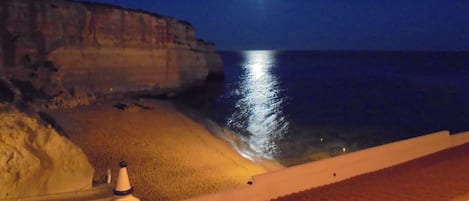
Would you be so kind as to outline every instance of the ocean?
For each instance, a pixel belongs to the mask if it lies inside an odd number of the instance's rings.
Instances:
[[[346,153],[443,130],[448,130],[455,133],[469,130],[469,53],[433,52],[357,52],[281,51],[260,50],[258,51],[225,51],[220,53],[225,65],[225,80],[210,82],[202,89],[183,95],[180,100],[219,125],[230,130],[253,151],[259,156],[276,160],[287,166],[299,164]]]

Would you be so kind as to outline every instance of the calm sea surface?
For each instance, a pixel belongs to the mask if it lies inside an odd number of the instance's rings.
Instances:
[[[366,148],[442,130],[449,130],[453,133],[469,130],[469,54],[457,53],[401,53],[367,52],[322,52],[300,51],[244,51],[240,52],[221,52],[225,65],[225,81],[212,83],[204,90],[182,97],[183,101],[219,124],[232,130],[255,151],[261,156],[276,159],[288,165],[296,164]]]

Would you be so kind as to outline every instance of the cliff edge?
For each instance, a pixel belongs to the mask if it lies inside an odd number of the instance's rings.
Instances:
[[[164,94],[196,86],[204,82],[207,78],[223,76],[223,63],[213,44],[197,39],[194,27],[187,22],[143,11],[127,9],[108,5],[92,3],[83,3],[65,0],[2,0],[0,4],[0,72],[33,101],[44,100],[49,107],[70,107],[93,102],[99,97],[132,92],[141,92],[153,94]]]

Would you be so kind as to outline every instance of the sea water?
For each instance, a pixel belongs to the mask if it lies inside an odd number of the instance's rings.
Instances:
[[[232,131],[259,156],[277,160],[286,165],[292,165],[350,152],[446,129],[453,133],[469,130],[469,53],[429,52],[329,52],[301,51],[253,51],[221,52],[225,67],[225,80],[216,82],[210,82],[205,89],[182,96],[181,100],[220,125]]]

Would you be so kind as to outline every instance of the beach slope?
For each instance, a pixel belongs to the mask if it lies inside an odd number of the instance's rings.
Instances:
[[[167,102],[146,100],[126,109],[121,109],[108,105],[88,106],[71,109],[53,110],[47,112],[70,138],[74,143],[81,147],[88,156],[96,171],[95,180],[104,180],[108,168],[112,168],[112,178],[116,178],[119,161],[124,160],[128,162],[131,182],[135,190],[135,195],[144,200],[179,200],[201,195],[239,187],[245,185],[250,180],[251,176],[267,172],[265,168],[242,157],[226,142],[215,137],[203,127],[180,113]]]

